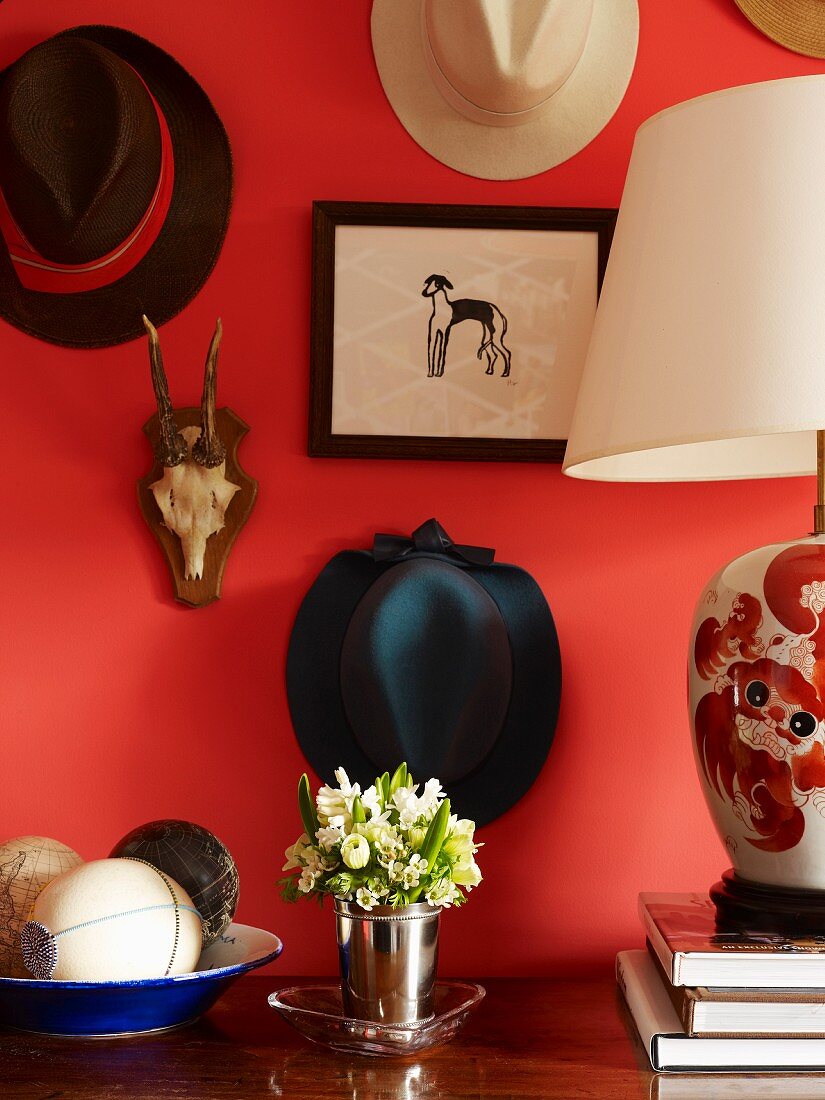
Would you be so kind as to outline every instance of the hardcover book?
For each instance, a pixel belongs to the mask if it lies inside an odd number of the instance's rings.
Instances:
[[[684,1030],[655,964],[646,950],[620,952],[617,958],[617,979],[654,1071],[767,1072],[777,1070],[825,1070],[825,1042],[818,1038],[742,1037],[690,1037]]]
[[[754,1037],[772,1036],[825,1038],[825,990],[733,989],[693,988],[671,985],[648,941],[648,947],[669,997],[687,1035]]]
[[[707,1074],[695,1072],[689,1074],[661,1073],[654,1074],[651,1079],[649,1094],[650,1100],[757,1100],[823,1100],[822,1078],[819,1074],[806,1076],[790,1072],[776,1072],[767,1077],[739,1074]]]
[[[723,932],[716,929],[714,907],[707,896],[698,894],[643,893],[639,895],[639,914],[648,940],[671,983],[676,986],[719,988],[780,988],[825,989],[825,937],[790,939],[779,934]]]

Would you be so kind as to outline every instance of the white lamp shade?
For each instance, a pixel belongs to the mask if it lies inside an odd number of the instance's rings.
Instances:
[[[576,477],[622,481],[694,480],[798,475],[815,472],[815,432],[825,421],[825,74],[731,88],[678,105],[650,119],[638,130],[566,453],[564,472]]]

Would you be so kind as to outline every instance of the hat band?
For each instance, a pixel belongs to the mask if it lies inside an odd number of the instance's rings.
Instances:
[[[507,127],[519,126],[533,121],[545,113],[554,98],[566,84],[575,71],[584,52],[585,42],[569,73],[550,95],[539,102],[523,110],[511,112],[500,112],[485,108],[470,100],[459,91],[443,71],[434,52],[430,39],[426,21],[426,7],[422,2],[421,11],[421,22],[423,46],[426,64],[435,85],[442,96],[451,107],[469,120],[486,126]]]
[[[28,290],[58,294],[70,294],[93,290],[112,284],[130,272],[146,255],[159,236],[170,207],[174,181],[174,156],[170,132],[164,116],[154,96],[137,72],[149,96],[158,120],[161,142],[160,165],[157,184],[146,211],[135,228],[122,242],[104,256],[82,264],[59,264],[44,257],[30,244],[14,219],[0,188],[0,234],[5,241],[16,274],[21,284]]]

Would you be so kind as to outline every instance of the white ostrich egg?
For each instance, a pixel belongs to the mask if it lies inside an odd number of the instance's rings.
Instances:
[[[53,879],[36,898],[29,924],[22,929],[23,955],[30,970],[36,977],[78,981],[136,980],[192,972],[197,965],[202,945],[201,920],[188,894],[173,879],[143,861],[126,858],[109,858],[83,864]]]
[[[24,965],[20,949],[20,934],[22,927],[29,918],[36,898],[43,887],[56,876],[82,863],[82,859],[72,848],[51,838],[40,836],[19,836],[6,841],[0,846],[0,977],[30,978],[30,974]]]

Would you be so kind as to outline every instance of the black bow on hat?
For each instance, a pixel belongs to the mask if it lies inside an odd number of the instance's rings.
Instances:
[[[373,545],[373,556],[376,561],[398,560],[414,553],[421,554],[441,554],[459,559],[468,564],[491,565],[495,556],[495,549],[455,544],[436,519],[432,518],[414,530],[410,538],[389,534],[375,533]]]

